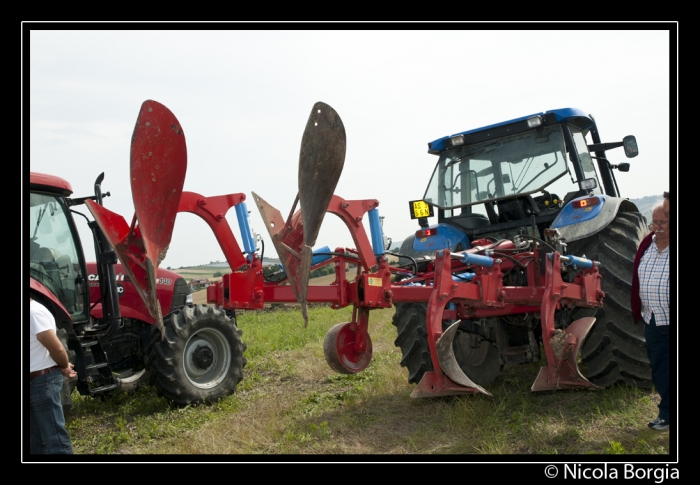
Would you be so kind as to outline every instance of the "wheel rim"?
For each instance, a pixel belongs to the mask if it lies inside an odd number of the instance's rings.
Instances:
[[[372,355],[372,344],[370,336],[366,335],[365,349],[358,351],[355,346],[356,334],[356,326],[351,323],[342,323],[333,327],[327,334],[324,341],[324,353],[327,363],[337,372],[345,374],[350,374],[359,372],[363,370],[369,365]]]
[[[231,362],[231,354],[227,339],[219,330],[208,328],[199,331],[187,341],[184,353],[184,367],[187,378],[196,387],[206,389],[214,387],[221,383],[227,375]]]

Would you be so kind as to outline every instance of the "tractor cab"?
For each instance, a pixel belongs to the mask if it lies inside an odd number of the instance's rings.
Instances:
[[[81,214],[72,210],[72,207],[83,204],[89,199],[102,202],[102,196],[110,196],[101,192],[102,173],[95,181],[95,196],[72,198],[72,187],[66,180],[52,175],[30,172],[29,237],[30,279],[33,291],[42,297],[44,302],[52,306],[59,327],[65,327],[69,334],[74,333],[73,327],[79,327],[80,331],[91,328],[93,323],[90,316],[90,295],[87,289],[87,267],[78,231],[72,213]],[[112,277],[99,286],[105,314],[104,321],[106,325],[118,326],[120,317],[117,290]],[[93,233],[100,275],[114,275],[115,254],[107,244],[94,222],[87,222]]]
[[[428,144],[430,153],[439,157],[422,201],[432,212],[437,211],[438,225],[449,225],[441,233],[451,233],[453,228],[467,237],[459,242],[454,235],[447,246],[454,248],[458,243],[468,248],[468,241],[487,236],[508,240],[520,233],[542,238],[544,231],[555,219],[564,205],[575,198],[605,195],[615,197],[619,195],[613,172],[614,167],[627,172],[629,164],[611,165],[605,156],[605,150],[624,145],[627,157],[637,156],[636,140],[631,135],[619,143],[600,143],[594,119],[579,109],[567,108],[532,115],[440,138]],[[418,219],[422,229],[414,242],[413,250],[433,250],[440,246],[445,247],[445,241],[429,241],[423,234],[428,226],[427,217],[412,209],[412,218]],[[420,207],[420,201],[413,201],[411,207]],[[591,145],[586,141],[587,136],[593,140]]]
[[[29,268],[31,277],[46,288],[63,306],[73,322],[86,322],[89,318],[88,294],[85,288],[86,275],[85,264],[79,238],[67,205],[65,196],[62,192],[71,188],[65,182],[54,176],[53,188],[47,185],[32,191],[29,198]],[[32,174],[32,184],[34,179],[38,174]]]

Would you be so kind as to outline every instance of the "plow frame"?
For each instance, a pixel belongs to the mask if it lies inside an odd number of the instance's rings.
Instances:
[[[336,280],[328,285],[308,285],[308,302],[328,303],[335,309],[354,305],[352,324],[358,344],[362,349],[367,338],[369,311],[378,308],[390,308],[394,303],[428,302],[426,323],[433,370],[427,373],[411,396],[416,397],[479,393],[490,395],[486,390],[457,374],[446,372],[440,356],[450,352],[444,326],[465,319],[477,319],[497,316],[534,313],[540,315],[547,366],[542,368],[532,390],[537,391],[584,387],[597,388],[579,373],[575,359],[584,338],[594,321],[575,322],[565,329],[555,329],[555,311],[563,306],[601,307],[604,295],[600,288],[600,275],[596,265],[579,272],[572,283],[564,283],[561,274],[561,258],[558,252],[547,253],[549,257],[542,257],[538,248],[517,253],[518,258],[532,260],[526,265],[528,286],[503,286],[503,273],[519,262],[494,257],[490,267],[458,261],[463,254],[437,251],[433,269],[397,283],[392,282],[393,275],[407,275],[406,269],[389,266],[387,257],[372,247],[363,225],[364,215],[379,205],[377,200],[346,200],[334,194],[327,211],[341,218],[350,232],[357,249],[337,248],[328,259],[315,265],[311,269],[334,265]],[[276,245],[284,248],[284,267],[292,269],[284,280],[276,282],[264,281],[260,256],[254,253],[246,260],[224,216],[229,207],[245,201],[243,193],[210,198],[184,191],[179,210],[193,213],[204,219],[213,231],[232,267],[238,266],[238,271],[223,275],[222,280],[207,288],[207,301],[225,309],[260,309],[267,303],[296,303],[293,270],[301,259],[298,249],[303,243],[303,229],[299,212],[290,215],[286,222],[282,222],[278,212],[254,193],[257,202],[278,237]],[[476,275],[468,282],[454,281],[452,274],[471,270]],[[348,261],[359,265],[354,282],[347,279],[345,268]],[[563,347],[558,342],[556,352],[551,341],[563,331]],[[469,253],[474,254],[484,248],[476,248]]]

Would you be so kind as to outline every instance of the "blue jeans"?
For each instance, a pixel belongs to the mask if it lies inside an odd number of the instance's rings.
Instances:
[[[651,365],[652,373],[652,380],[655,387],[661,398],[658,417],[670,423],[670,370],[669,361],[670,347],[669,326],[657,326],[653,314],[649,324],[645,324],[645,334],[647,354]]]
[[[30,454],[72,454],[73,452],[69,434],[65,428],[65,423],[60,394],[63,384],[63,374],[57,369],[49,373],[39,376],[30,381]]]

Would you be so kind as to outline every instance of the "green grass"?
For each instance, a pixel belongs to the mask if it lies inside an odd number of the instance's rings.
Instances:
[[[172,407],[151,388],[140,389],[134,394],[117,393],[106,401],[73,394],[75,403],[66,420],[76,454],[144,454],[321,455],[388,455],[398,454],[451,455],[467,462],[481,455],[667,455],[670,450],[669,434],[646,429],[646,422],[656,414],[657,394],[639,389],[620,387],[599,391],[565,391],[533,393],[529,390],[542,363],[506,367],[502,375],[488,389],[494,396],[474,395],[416,399],[409,398],[415,386],[407,384],[406,370],[400,366],[401,351],[393,345],[397,330],[391,325],[392,309],[371,311],[370,330],[374,350],[372,363],[362,372],[350,375],[335,374],[324,361],[323,348],[324,334],[336,323],[351,320],[352,309],[332,310],[320,305],[309,309],[309,325],[305,329],[299,309],[239,312],[238,323],[247,346],[244,378],[235,393],[210,406]]]

